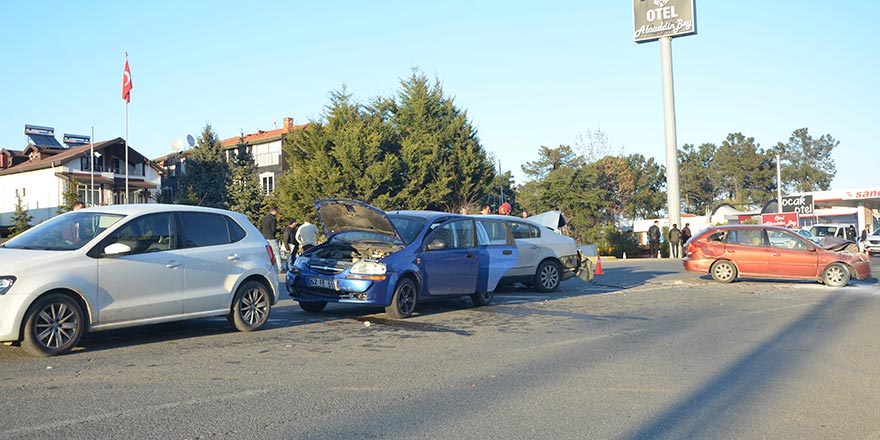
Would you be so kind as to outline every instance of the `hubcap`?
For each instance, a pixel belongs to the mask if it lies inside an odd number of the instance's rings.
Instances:
[[[47,306],[38,314],[35,324],[35,330],[38,341],[44,346],[48,348],[58,348],[63,346],[70,342],[76,335],[78,325],[77,316],[73,309],[62,303],[55,303]]]
[[[833,284],[837,284],[841,283],[844,277],[843,271],[839,267],[835,266],[828,269],[828,280]]]
[[[398,309],[401,313],[405,315],[410,313],[414,307],[415,300],[414,297],[414,288],[408,284],[401,287],[398,298]]]
[[[246,322],[250,325],[253,325],[263,321],[266,317],[268,306],[268,300],[261,290],[254,288],[256,289],[251,289],[244,294],[241,300],[240,312],[243,319]]]
[[[552,289],[558,282],[559,274],[555,267],[551,264],[546,266],[543,270],[541,274],[541,282],[544,287],[548,289]]]
[[[715,270],[715,274],[718,279],[725,280],[729,279],[732,275],[732,267],[728,264],[719,264]]]

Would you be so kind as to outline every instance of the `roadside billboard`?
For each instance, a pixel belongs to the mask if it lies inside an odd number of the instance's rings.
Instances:
[[[791,228],[797,228],[799,225],[799,215],[795,212],[791,212],[789,213],[768,213],[762,214],[761,223],[767,225],[781,226]]]
[[[796,213],[802,215],[812,215],[814,208],[813,195],[798,195],[794,196],[782,196],[782,213]]]
[[[639,43],[653,41],[665,36],[673,37],[696,34],[695,5],[695,0],[633,0],[634,42]]]

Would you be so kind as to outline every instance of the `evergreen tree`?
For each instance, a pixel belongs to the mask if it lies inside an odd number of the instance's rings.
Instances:
[[[69,177],[66,181],[66,185],[65,190],[62,195],[63,199],[63,204],[57,208],[57,213],[59,214],[73,210],[73,205],[79,200],[78,183],[75,179]]]
[[[542,145],[539,150],[539,159],[535,161],[527,163],[521,166],[524,173],[531,178],[541,179],[551,172],[563,167],[579,167],[584,161],[582,156],[577,155],[571,147],[566,145],[561,145],[556,148],[549,148]]]
[[[396,195],[395,204],[400,208],[450,210],[479,201],[495,176],[494,164],[478,141],[476,130],[468,119],[466,113],[455,106],[451,98],[446,97],[438,80],[431,84],[425,75],[414,71],[410,77],[401,81],[401,90],[391,111],[391,121],[400,140],[401,172],[403,177],[400,190]]]
[[[17,203],[16,201],[15,211],[11,218],[13,224],[11,230],[11,236],[14,236],[30,228],[30,223],[34,218],[28,214],[28,210],[25,209],[20,196],[16,195]]]
[[[703,214],[714,207],[714,203],[718,198],[717,182],[714,178],[712,170],[717,147],[710,143],[705,143],[696,148],[690,144],[685,144],[678,153],[680,163],[679,170],[683,211],[698,214]]]
[[[794,131],[786,144],[779,142],[774,153],[781,155],[781,172],[783,190],[787,192],[806,192],[829,189],[831,182],[836,174],[836,167],[832,155],[833,151],[840,143],[833,138],[828,133],[815,140],[809,133],[807,128],[801,128]]]
[[[206,123],[196,145],[191,151],[186,163],[186,172],[180,177],[177,203],[205,206],[219,208],[225,208],[226,204],[228,183],[230,179],[230,167],[223,152],[220,141],[209,123]]]
[[[325,122],[313,121],[303,129],[291,132],[285,137],[283,147],[286,153],[289,169],[279,182],[274,194],[279,194],[278,207],[286,214],[299,218],[314,211],[313,200],[329,197],[355,198],[382,208],[391,208],[394,195],[399,185],[399,162],[398,149],[390,126],[383,114],[382,104],[379,100],[370,107],[364,107],[352,101],[344,87],[341,92],[330,93],[331,103],[325,110]]]
[[[258,177],[257,168],[244,137],[244,133],[241,133],[230,168],[231,177],[228,181],[226,209],[245,214],[254,225],[258,225],[263,214],[263,201],[264,197],[263,190]]]
[[[740,133],[730,133],[716,152],[713,160],[712,177],[718,183],[721,197],[726,201],[740,208],[747,209],[758,207],[775,196],[775,167],[772,155],[760,148],[759,144],[755,143],[754,138],[746,137]]]

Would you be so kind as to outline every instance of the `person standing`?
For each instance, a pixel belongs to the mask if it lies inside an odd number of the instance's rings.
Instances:
[[[681,231],[681,242],[682,246],[687,243],[687,241],[693,236],[689,227],[689,223],[686,223],[684,227]]]
[[[867,223],[861,233],[859,242],[860,252],[867,252],[867,241],[869,236],[871,235],[870,227]]]
[[[295,239],[299,244],[301,252],[307,251],[317,245],[317,237],[318,231],[316,226],[311,223],[311,216],[306,216],[302,225],[296,230]]]
[[[681,240],[681,231],[678,229],[677,224],[672,223],[672,227],[669,231],[667,236],[670,246],[670,251],[672,258],[680,258]]]
[[[282,265],[279,244],[276,234],[277,234],[277,207],[271,206],[269,212],[261,220],[260,229],[261,233],[270,245],[274,253],[276,262],[276,271],[281,271]]]
[[[511,211],[511,206],[508,202],[504,202],[499,206],[498,210],[498,214],[501,215],[509,215]]]
[[[484,204],[486,205],[483,205],[480,211],[480,214],[484,215],[488,215],[491,214],[491,208],[488,204]]]
[[[655,220],[653,224],[648,231],[648,236],[650,247],[650,258],[659,258],[658,254],[661,234],[659,226],[659,221]]]
[[[286,255],[284,270],[289,270],[298,252],[299,245],[295,238],[295,235],[297,230],[298,222],[294,219],[290,219],[287,225],[282,232],[281,248],[282,253]]]

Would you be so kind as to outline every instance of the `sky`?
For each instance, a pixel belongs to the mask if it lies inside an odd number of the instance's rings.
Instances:
[[[89,135],[93,127],[96,141],[125,136],[125,105],[121,95],[125,56],[128,52],[133,85],[128,113],[130,145],[150,159],[169,154],[172,141],[198,135],[207,122],[222,139],[281,126],[283,117],[293,117],[297,124],[322,119],[331,92],[346,88],[359,102],[395,95],[414,68],[441,83],[444,91],[470,118],[485,149],[523,184],[522,164],[538,159],[539,147],[576,146],[579,138],[596,129],[605,132],[614,153],[642,154],[666,165],[659,42],[633,43],[632,1],[376,1],[232,1],[218,1],[84,2],[38,1],[5,3],[0,19],[0,148],[22,149],[28,144],[23,132],[25,123],[54,127],[59,141],[62,133]],[[866,164],[876,164],[880,61],[876,32],[880,2],[864,0],[830,1],[696,0],[698,34],[673,39],[672,46],[678,145],[722,142],[729,133],[741,132],[766,149],[788,140],[794,130],[806,127],[814,138],[828,134],[840,142],[832,157],[838,170],[830,189],[880,188],[880,181]]]

